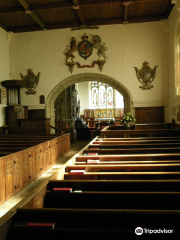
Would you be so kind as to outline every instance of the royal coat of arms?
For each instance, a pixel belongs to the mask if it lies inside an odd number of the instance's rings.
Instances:
[[[107,50],[107,48],[104,43],[101,42],[101,38],[97,35],[91,35],[92,37],[92,41],[88,41],[88,35],[87,37],[85,33],[83,37],[82,36],[82,41],[77,44],[76,38],[74,37],[72,37],[70,42],[70,46],[66,46],[66,50],[63,52],[66,57],[66,65],[68,65],[70,69],[70,70],[72,74],[73,68],[76,64],[78,68],[82,68],[86,67],[90,68],[94,67],[95,63],[99,65],[99,68],[102,72],[102,68],[105,63],[107,58],[105,53]],[[86,60],[87,60],[87,58],[91,56],[93,52],[93,49],[97,49],[97,53],[98,57],[99,57],[97,61],[93,61],[91,65],[86,65],[80,66],[82,65],[78,62],[74,62],[73,58],[74,59],[75,58],[74,54],[77,50],[79,54],[79,55]],[[101,57],[105,59],[101,60],[100,59]],[[68,59],[71,59],[71,61],[68,61]]]
[[[77,48],[80,56],[86,60],[89,56],[90,57],[93,51],[93,47],[91,42],[87,40],[89,39],[88,38],[85,34],[82,38],[82,41],[78,43],[78,44]]]
[[[20,73],[22,79],[25,83],[27,91],[26,90],[26,94],[34,94],[37,92],[33,90],[37,87],[37,86],[39,82],[40,75],[40,71],[37,75],[34,74],[32,69],[28,69],[27,72],[28,72],[26,76],[24,76]]]
[[[134,67],[136,72],[136,75],[139,81],[139,82],[143,85],[138,88],[142,88],[140,89],[145,90],[153,88],[153,85],[150,84],[152,83],[154,79],[156,74],[156,70],[157,66],[154,67],[154,69],[152,69],[148,66],[149,64],[149,63],[145,61],[142,66],[141,69],[139,69],[136,67]]]

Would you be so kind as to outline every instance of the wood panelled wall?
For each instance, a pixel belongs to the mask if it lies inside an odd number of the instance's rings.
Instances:
[[[32,182],[34,181],[49,169],[56,163],[58,158],[62,156],[68,152],[70,148],[70,133],[62,135],[34,146],[0,158],[0,205],[3,204],[22,190]]]
[[[163,123],[165,122],[164,111],[164,106],[160,106],[162,107],[139,107],[135,108],[136,125],[137,124],[154,123]]]

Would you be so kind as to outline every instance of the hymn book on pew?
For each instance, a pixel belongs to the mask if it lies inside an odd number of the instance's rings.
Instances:
[[[74,193],[82,193],[82,190],[81,189],[78,189],[74,190]]]
[[[87,162],[88,163],[92,164],[99,163],[99,160],[94,160],[88,159]]]
[[[42,222],[29,222],[27,225],[27,227],[42,227],[54,229],[55,223],[56,222],[51,223],[47,222],[48,223]]]
[[[84,174],[85,172],[85,170],[72,170],[71,169],[70,174]]]
[[[11,226],[16,227],[42,227],[47,228],[54,229],[56,222],[31,222],[23,221],[20,221],[16,222]]]
[[[72,188],[53,188],[53,191],[57,192],[66,193],[71,193],[72,192]]]
[[[97,155],[99,154],[94,152],[91,152],[87,153],[87,155]]]

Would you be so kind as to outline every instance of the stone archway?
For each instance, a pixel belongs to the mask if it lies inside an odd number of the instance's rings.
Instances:
[[[93,73],[81,73],[83,74],[79,74],[71,76],[63,80],[58,84],[54,87],[47,97],[46,102],[45,108],[46,112],[46,118],[50,118],[50,124],[51,126],[55,126],[55,118],[54,103],[59,94],[65,90],[65,89],[73,84],[80,82],[89,81],[96,81],[103,82],[108,84],[121,93],[121,94],[124,98],[124,110],[125,112],[133,110],[132,109],[132,96],[127,88],[122,84],[118,81],[106,75]]]

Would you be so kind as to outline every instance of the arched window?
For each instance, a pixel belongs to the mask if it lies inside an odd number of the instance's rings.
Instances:
[[[100,82],[94,81],[91,83],[92,101],[92,108],[110,108],[114,107],[114,89],[107,84]]]
[[[122,95],[112,87],[105,83],[94,81],[92,81],[91,84],[91,108],[94,109],[98,109],[103,108],[101,109],[114,108],[124,108],[124,103]]]

